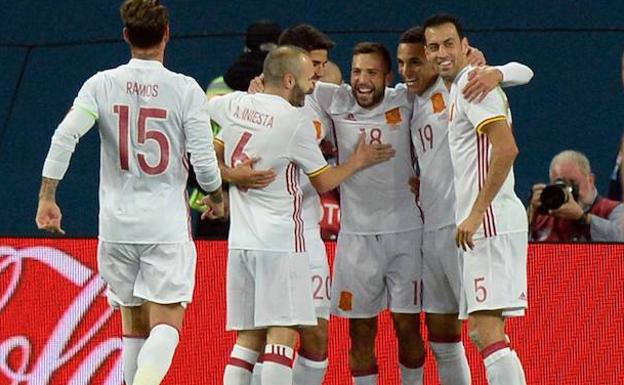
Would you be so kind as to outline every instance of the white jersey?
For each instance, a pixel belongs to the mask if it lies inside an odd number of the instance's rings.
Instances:
[[[169,71],[159,61],[131,59],[129,63],[116,68],[98,73],[84,83],[72,107],[87,111],[98,123],[101,142],[99,237],[102,241],[130,243],[170,243],[191,241],[190,219],[186,187],[189,166],[187,157],[189,152],[202,189],[213,191],[220,187],[221,181],[213,148],[206,98],[201,88],[192,78]],[[65,151],[73,150],[77,138],[68,141],[67,132],[63,132],[60,125],[53,139],[43,173],[45,177],[61,179],[69,162],[69,156],[61,165],[52,155],[63,145],[67,146]]]
[[[356,148],[360,139],[360,133],[365,132],[367,143],[390,143],[397,152],[394,158],[359,171],[343,182],[340,187],[341,205],[341,232],[345,234],[378,234],[403,232],[422,228],[421,214],[408,185],[409,178],[415,175],[411,146],[409,126],[412,110],[412,101],[408,99],[406,87],[386,88],[383,102],[371,109],[365,109],[358,105],[349,85],[338,86],[325,83],[316,83],[314,98],[321,110],[332,119],[338,151],[338,162],[348,159]]]
[[[455,187],[457,203],[456,220],[460,224],[469,214],[480,190],[483,186],[488,172],[491,153],[491,145],[487,135],[481,131],[486,124],[500,120],[506,120],[511,127],[511,115],[506,96],[500,87],[489,93],[483,101],[470,103],[463,96],[461,91],[468,81],[467,75],[471,67],[467,66],[457,76],[452,85],[450,96],[451,104],[449,112],[449,142],[455,177]],[[514,176],[513,166],[501,188],[486,211],[483,222],[477,231],[475,237],[489,237],[512,232],[527,231],[527,224],[525,208],[514,192]]]
[[[313,123],[301,110],[292,106],[283,98],[275,95],[235,92],[210,100],[209,107],[211,116],[222,128],[217,139],[224,147],[224,162],[229,167],[234,167],[245,160],[256,157],[261,159],[254,165],[259,169],[273,169],[277,175],[276,181],[261,189],[241,189],[230,185],[230,218],[229,249],[305,252],[304,225],[302,214],[302,193],[300,179],[300,169],[310,176],[318,175],[329,167],[322,154],[315,139]]]
[[[306,229],[318,229],[320,226],[322,211],[321,201],[318,193],[315,188],[311,185],[310,181],[307,175],[302,175],[301,180],[301,188],[303,192],[303,218]],[[305,104],[300,110],[313,124],[315,137],[318,144],[324,138],[327,131],[329,123],[325,117],[317,113],[311,105],[311,100],[310,96],[306,96],[305,100]]]
[[[420,169],[420,205],[424,214],[424,226],[426,230],[432,230],[455,224],[455,204],[454,177],[448,138],[448,116],[447,107],[449,103],[449,93],[442,78],[438,77],[435,83],[421,95],[416,97],[411,125],[412,141]]]

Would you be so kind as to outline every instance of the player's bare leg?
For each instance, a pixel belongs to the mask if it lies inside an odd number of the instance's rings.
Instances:
[[[465,353],[465,349],[461,340],[461,329],[462,323],[458,318],[458,314],[434,314],[426,313],[426,321],[428,332],[428,339],[436,360],[437,364],[440,381],[442,385],[469,385],[471,381],[470,371]]]
[[[351,343],[351,347],[349,355],[349,362],[353,380],[356,385],[376,385],[378,377],[378,368],[375,353],[375,341],[378,328],[377,321],[377,317],[365,319],[349,319],[349,330]]]
[[[132,385],[156,385],[160,384],[171,366],[172,359],[179,341],[185,310],[183,306],[179,303],[173,304],[158,304],[151,302],[146,302],[143,306],[148,314],[150,329],[149,335],[139,353],[137,360],[137,370]]]
[[[300,347],[293,370],[293,385],[321,385],[326,373],[328,364],[327,355],[328,331],[329,321],[322,318],[317,318],[317,326],[303,328],[299,329],[300,343]]]
[[[489,385],[526,385],[526,381],[523,369],[519,359],[515,352],[511,350],[505,333],[505,321],[500,310],[492,311],[480,311],[474,312],[469,315],[469,332],[471,340],[476,344],[483,358],[486,369],[488,381]]]
[[[296,343],[298,334],[297,328],[291,327],[270,327],[268,330],[265,348],[263,358],[263,366],[261,378],[263,385],[291,385],[293,380],[293,375],[291,367],[294,356],[294,347]]]
[[[425,351],[420,329],[420,313],[413,314],[391,313],[398,342],[399,352],[399,361],[401,373],[401,385],[423,385],[423,370],[425,359]]]
[[[145,305],[133,307],[120,307],[122,321],[123,347],[122,351],[123,361],[123,374],[126,385],[132,385],[137,368],[137,357],[147,338],[150,330],[149,323],[149,315]]]
[[[266,329],[254,330],[239,331],[237,337],[236,343],[232,350],[229,360],[224,372],[223,385],[247,385],[251,384],[252,378],[252,372],[258,358],[265,344],[267,333]]]

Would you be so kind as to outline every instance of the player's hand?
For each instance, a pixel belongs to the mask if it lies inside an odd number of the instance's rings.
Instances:
[[[483,215],[475,212],[471,212],[469,216],[460,224],[458,225],[455,238],[457,247],[461,247],[465,252],[468,248],[472,250],[474,246],[473,236],[481,224],[483,220]]]
[[[475,102],[480,102],[495,88],[500,84],[503,79],[502,73],[498,70],[492,67],[486,66],[480,66],[473,70],[468,75],[468,82],[462,91],[465,98],[470,102],[477,101]]]
[[[420,199],[419,198],[419,196],[420,180],[418,176],[414,176],[414,177],[409,178],[408,182],[410,189],[410,190],[415,196],[416,200]]]
[[[247,160],[235,167],[230,169],[229,177],[234,184],[241,188],[263,188],[267,186],[275,180],[277,175],[273,169],[261,170],[254,170],[253,165],[261,159],[256,157]]]
[[[320,149],[324,156],[329,157],[335,157],[337,154],[337,148],[329,141],[325,139],[323,139],[319,145]]]
[[[45,230],[54,234],[59,234],[64,235],[65,231],[61,227],[61,223],[62,215],[60,209],[57,204],[53,201],[49,200],[39,200],[38,208],[36,215],[36,222],[38,229]]]
[[[201,218],[202,220],[209,219],[214,219],[223,218],[225,214],[225,209],[222,189],[220,187],[219,190],[208,194],[202,201],[208,208],[202,213]]]
[[[366,134],[361,133],[358,145],[353,155],[355,158],[359,168],[363,168],[386,161],[394,157],[396,152],[394,148],[389,144],[366,144]]]
[[[469,64],[475,66],[481,66],[486,64],[486,60],[484,55],[483,52],[476,48],[469,45],[467,55],[467,59]]]
[[[253,78],[250,82],[248,90],[248,93],[260,93],[264,92],[264,78],[263,74],[260,74],[260,75]]]

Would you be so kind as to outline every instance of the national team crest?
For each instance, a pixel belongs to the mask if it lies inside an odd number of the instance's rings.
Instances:
[[[400,114],[400,110],[398,107],[386,112],[385,111],[385,115],[386,123],[392,125],[400,124],[402,121],[401,112]]]
[[[321,139],[322,137],[322,124],[320,121],[314,120],[313,122],[315,129],[316,139]]]
[[[444,99],[441,93],[435,93],[435,94],[431,96],[431,100],[434,114],[435,113],[439,113],[445,111],[446,107],[444,100]]]

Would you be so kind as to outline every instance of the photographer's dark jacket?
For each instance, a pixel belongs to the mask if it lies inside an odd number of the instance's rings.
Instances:
[[[534,219],[530,225],[530,238],[532,241],[555,242],[586,242],[590,241],[603,242],[624,242],[624,232],[622,231],[624,210],[624,205],[620,202],[615,201],[597,196],[594,202],[588,212],[591,216],[591,221],[589,226],[578,221],[574,221],[561,219],[545,214],[538,214]]]

